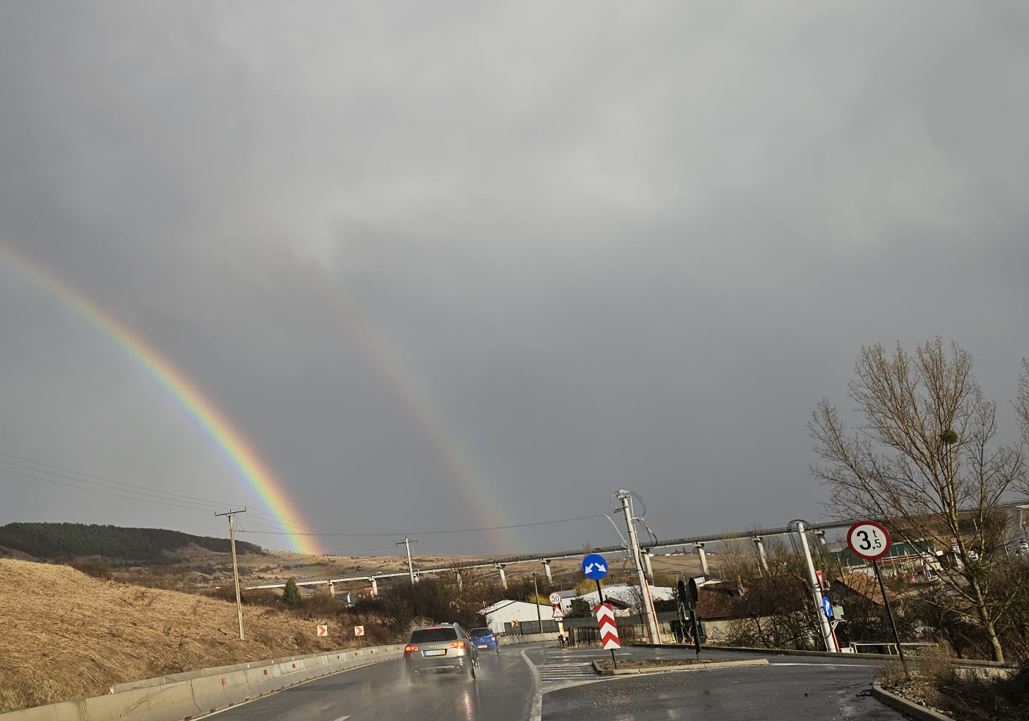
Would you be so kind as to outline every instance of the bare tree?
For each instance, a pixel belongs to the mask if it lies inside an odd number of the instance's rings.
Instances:
[[[1029,444],[1029,358],[1023,358],[1023,369],[1020,379],[1016,409],[1019,420],[1022,428],[1022,432],[1025,444]],[[1029,488],[1022,487],[1024,491],[1029,493]]]
[[[756,558],[752,550],[748,548],[749,542],[743,539],[729,539],[718,542],[717,573],[723,580],[734,581],[752,576],[757,564]]]
[[[884,519],[897,535],[909,543],[928,540],[938,548],[953,550],[954,563],[945,564],[941,576],[958,611],[980,626],[988,638],[994,659],[1000,661],[1005,657],[996,629],[995,606],[990,603],[990,560],[995,548],[995,510],[1000,500],[1024,478],[1022,449],[996,444],[996,404],[985,399],[973,373],[971,356],[954,343],[947,350],[939,338],[919,346],[912,357],[900,346],[889,356],[880,344],[862,349],[848,391],[864,421],[854,433],[847,430],[834,406],[824,399],[812,416],[810,427],[822,464],[811,471],[831,487],[836,511],[846,515],[867,515]]]

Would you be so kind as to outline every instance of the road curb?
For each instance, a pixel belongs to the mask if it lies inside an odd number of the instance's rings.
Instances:
[[[918,721],[954,721],[952,718],[904,698],[881,687],[878,681],[874,681],[872,687],[872,696],[884,704]]]
[[[880,660],[886,661],[898,660],[897,654],[849,653],[834,653],[822,651],[771,648],[722,646],[712,644],[704,647],[705,650],[756,654],[817,657],[841,659]],[[955,666],[966,668],[999,669],[1018,669],[1015,664],[1003,663],[982,659],[953,659]],[[691,650],[695,647],[691,644],[657,644],[633,642],[629,646],[645,648],[679,648]],[[906,661],[919,663],[919,658],[915,656],[905,656]]]
[[[677,672],[687,672],[742,667],[766,666],[770,665],[767,659],[746,659],[738,661],[719,661],[699,663],[684,665],[656,667],[648,669],[601,669],[596,661],[591,662],[598,675],[608,677],[614,676],[643,675]]]

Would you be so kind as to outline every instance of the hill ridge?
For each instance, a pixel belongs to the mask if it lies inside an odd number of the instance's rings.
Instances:
[[[104,524],[92,524],[53,522],[14,522],[0,527],[0,546],[40,559],[59,560],[96,556],[120,561],[157,561],[168,553],[192,544],[214,552],[227,553],[231,550],[229,539],[201,536],[165,529],[126,527]],[[264,550],[259,545],[237,540],[237,552],[263,554]]]

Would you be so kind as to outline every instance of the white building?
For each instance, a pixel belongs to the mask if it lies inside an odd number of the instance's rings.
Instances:
[[[511,600],[502,600],[479,611],[485,618],[487,626],[495,633],[504,633],[506,624],[516,620],[519,625],[526,624],[526,631],[531,632],[535,630],[534,626],[540,617],[543,621],[552,620],[553,615],[552,606],[539,605],[527,602]]]
[[[602,587],[605,600],[613,599],[626,606],[635,607],[638,601],[639,587],[626,584],[614,584]],[[571,610],[572,601],[580,598],[586,601],[591,609],[596,606],[599,601],[598,593],[594,591],[583,595],[562,599],[561,604],[562,611],[566,614]],[[675,590],[670,587],[661,587],[649,586],[654,602],[675,599]],[[626,615],[617,610],[615,615]]]

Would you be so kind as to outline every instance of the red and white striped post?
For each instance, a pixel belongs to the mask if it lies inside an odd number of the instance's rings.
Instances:
[[[614,667],[617,668],[617,659],[616,661],[614,650],[620,648],[620,644],[619,637],[614,615],[613,607],[607,603],[599,603],[594,609],[595,616],[597,620],[600,640],[604,650],[610,650]]]

